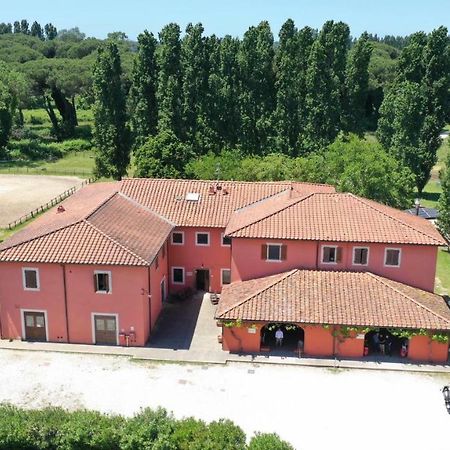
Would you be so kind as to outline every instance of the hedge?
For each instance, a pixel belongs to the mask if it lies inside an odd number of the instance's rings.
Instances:
[[[142,410],[133,417],[127,418],[117,415],[108,415],[93,411],[81,410],[70,412],[61,408],[47,408],[39,410],[25,410],[4,403],[0,407],[0,450],[248,450],[290,450],[294,448],[274,434],[256,434],[247,446],[245,432],[231,421],[222,419],[208,424],[198,419],[188,418],[178,420],[162,408],[154,410],[148,408]]]

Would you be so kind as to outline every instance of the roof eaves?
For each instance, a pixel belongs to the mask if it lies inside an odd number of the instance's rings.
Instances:
[[[364,199],[351,193],[346,194],[354,198],[364,205],[393,220],[412,230],[429,238],[436,242],[436,245],[442,245],[442,243],[440,242],[434,237],[420,230],[393,216],[388,214],[385,212],[377,208],[373,205],[371,203],[367,203]],[[387,206],[389,205],[385,205],[383,206]]]
[[[411,297],[398,289],[394,286],[390,284],[388,280],[378,276],[370,272],[365,272],[370,276],[389,288],[402,296],[415,304],[433,315],[446,322],[450,325],[450,320],[437,313],[424,305],[419,301]]]
[[[278,284],[291,276],[295,273],[299,271],[299,269],[294,269],[286,273],[279,278],[274,280],[274,282],[267,286],[256,291],[250,295],[246,297],[238,303],[221,312],[220,316],[216,317],[219,318],[228,313],[247,302],[258,295],[272,288]]]

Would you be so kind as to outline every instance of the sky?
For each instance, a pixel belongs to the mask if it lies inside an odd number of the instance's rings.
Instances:
[[[176,22],[184,29],[189,22],[202,22],[206,34],[242,36],[249,26],[258,24],[262,20],[268,20],[276,36],[286,18],[292,18],[299,28],[307,25],[319,29],[326,20],[341,20],[349,24],[352,36],[359,36],[364,30],[382,36],[387,34],[404,35],[421,30],[428,32],[442,24],[450,28],[449,0],[270,0],[223,0],[219,2],[212,0],[41,0],[20,0],[12,1],[0,0],[0,22],[11,22],[25,18],[31,23],[36,20],[43,25],[51,21],[58,29],[77,27],[89,36],[104,38],[110,31],[124,31],[131,40],[146,28],[156,34],[167,23]]]

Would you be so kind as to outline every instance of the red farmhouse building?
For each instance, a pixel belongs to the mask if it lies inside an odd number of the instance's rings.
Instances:
[[[154,179],[126,179],[120,182],[94,184],[84,188],[0,245],[0,319],[2,338],[92,344],[119,344],[119,335],[127,334],[132,345],[144,346],[149,340],[163,303],[168,295],[187,288],[222,293],[215,318],[222,327],[222,341],[224,350],[240,352],[259,352],[275,346],[275,332],[282,330],[282,347],[314,356],[360,357],[371,352],[401,354],[415,360],[447,361],[450,326],[450,310],[442,297],[433,294],[438,246],[446,244],[434,226],[423,219],[351,194],[337,193],[332,186],[290,182],[249,183]]]

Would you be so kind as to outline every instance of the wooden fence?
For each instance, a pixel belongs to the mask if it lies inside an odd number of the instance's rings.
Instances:
[[[41,205],[37,208],[15,220],[11,222],[7,225],[8,229],[11,230],[21,224],[33,218],[37,215],[47,210],[61,202],[68,197],[74,193],[79,187],[75,186],[55,197],[46,203]],[[91,183],[94,179],[88,178],[82,182],[80,188],[86,185]]]

